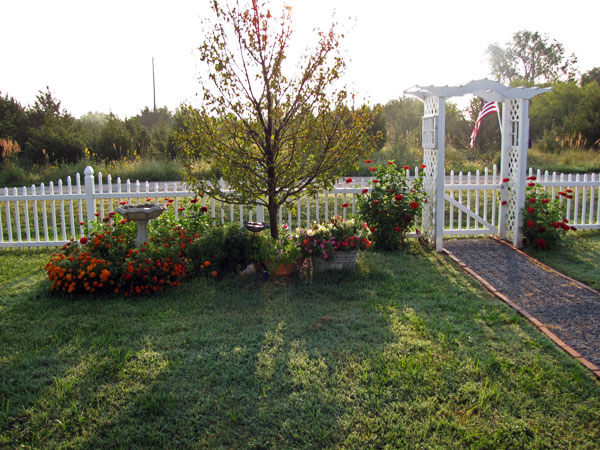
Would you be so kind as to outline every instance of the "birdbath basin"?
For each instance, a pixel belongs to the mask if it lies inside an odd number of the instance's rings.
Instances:
[[[163,205],[158,205],[151,203],[144,203],[146,204],[131,205],[127,205],[119,207],[114,210],[126,219],[134,221],[137,226],[137,233],[135,245],[139,247],[143,242],[147,241],[148,234],[147,225],[149,221],[161,215],[167,208]]]

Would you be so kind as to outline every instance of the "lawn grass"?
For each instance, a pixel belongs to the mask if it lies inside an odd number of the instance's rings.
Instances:
[[[555,249],[549,250],[538,250],[531,248],[525,248],[530,255],[555,269],[580,281],[597,290],[600,290],[600,230],[569,232],[565,236],[559,243]]]
[[[199,278],[154,297],[131,299],[100,297],[71,300],[49,296],[42,268],[49,251],[0,252],[0,446],[54,447],[371,447],[535,447],[597,447],[600,441],[600,386],[582,366],[563,353],[506,305],[495,300],[441,255],[414,245],[408,253],[389,254],[370,252],[360,255],[357,273],[320,275],[292,283],[277,281],[265,283],[253,277],[217,281]]]

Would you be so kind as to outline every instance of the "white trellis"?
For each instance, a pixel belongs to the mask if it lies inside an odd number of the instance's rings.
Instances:
[[[441,251],[443,246],[444,226],[444,197],[445,121],[445,103],[447,98],[469,94],[480,97],[487,101],[502,103],[501,178],[508,181],[502,183],[499,227],[498,232],[500,238],[510,240],[515,246],[520,247],[522,242],[520,227],[522,222],[521,210],[525,200],[527,153],[529,133],[529,99],[539,94],[550,91],[552,88],[524,87],[512,88],[491,80],[477,80],[462,86],[416,86],[406,91],[407,94],[415,96],[425,103],[422,130],[422,144],[424,151],[424,188],[431,201],[425,205],[423,216],[423,229],[435,242],[437,251]]]

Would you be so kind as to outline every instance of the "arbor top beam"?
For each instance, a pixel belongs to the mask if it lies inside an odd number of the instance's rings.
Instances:
[[[483,79],[481,80],[475,80],[460,86],[415,86],[405,91],[405,94],[414,96],[424,101],[428,98],[434,96],[447,98],[469,94],[475,95],[482,98],[487,101],[503,102],[512,99],[529,99],[535,96],[552,90],[551,86],[547,88],[535,87],[509,87],[493,80]]]

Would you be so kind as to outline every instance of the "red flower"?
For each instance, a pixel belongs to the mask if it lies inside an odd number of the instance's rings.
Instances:
[[[364,161],[366,164],[371,164],[374,162],[370,159],[368,159]]]
[[[398,201],[402,200],[403,198],[403,194],[396,194],[394,197],[395,200]]]
[[[121,219],[120,224],[124,224],[127,223],[127,219]]]
[[[578,229],[574,226],[572,226],[569,228],[573,231],[576,231]]]
[[[510,179],[508,178],[503,178],[502,181],[504,183],[506,183],[510,181]]]
[[[536,180],[536,176],[530,176],[525,179],[527,180]]]
[[[423,164],[421,164],[420,167],[422,169],[426,168],[427,166]]]
[[[190,203],[194,204],[198,202],[198,198],[197,197],[192,199],[191,198]]]
[[[570,189],[566,189],[565,192],[568,193],[572,193],[572,190]]]
[[[363,190],[362,188],[362,192],[363,194],[368,193],[369,189],[368,188],[364,188]]]
[[[543,200],[542,198],[542,203],[545,204],[549,203],[549,199],[548,198],[544,198]]]
[[[552,222],[552,227],[556,229],[560,228],[561,224],[559,222],[555,221]]]
[[[566,195],[565,192],[561,191],[560,192],[559,190],[558,195],[565,196]]]
[[[80,238],[80,243],[83,244],[87,244],[88,240],[87,237],[84,236]]]
[[[207,212],[208,210],[209,209],[205,206],[202,206],[201,209],[202,212]]]
[[[398,226],[397,226],[393,228],[395,230],[393,231],[400,232],[402,231],[402,228]]]
[[[393,165],[396,164],[392,161],[388,161],[388,165]]]
[[[401,169],[408,170],[410,169],[410,166],[405,165],[401,167],[403,168]]]
[[[527,184],[529,185],[527,186],[531,187],[535,186],[535,183],[531,182]]]
[[[376,204],[374,205],[380,204],[380,201],[379,200],[375,200],[374,199],[373,204]]]
[[[372,233],[376,231],[376,227],[373,226],[368,229],[372,232]]]
[[[97,217],[100,217],[100,213],[98,212],[97,212],[93,214]]]
[[[352,181],[352,178],[348,177],[350,178],[346,178],[345,181],[347,184],[352,183],[353,179]]]
[[[369,167],[369,169],[367,170],[374,172],[378,169],[375,167]]]
[[[535,222],[532,220],[527,220],[526,222],[526,226],[529,228],[534,228],[535,226]]]
[[[185,210],[185,207],[181,206],[182,207],[178,207],[178,211],[182,211]]]
[[[537,199],[535,198],[530,198],[529,201],[531,203],[536,203]]]
[[[563,218],[563,220],[561,220],[565,223],[568,223],[569,222],[567,218]]]
[[[120,201],[119,204],[122,205],[126,205],[127,203],[127,201]]]
[[[168,242],[167,244],[166,242],[164,245],[165,248],[168,248],[169,246]]]
[[[376,184],[380,182],[379,181],[375,179],[371,181],[373,182],[372,183]]]
[[[346,208],[350,205],[347,203],[343,203],[342,206],[344,208]]]
[[[85,222],[81,221],[80,220],[79,225],[84,225],[84,223]]]
[[[416,201],[412,201],[409,206],[410,206],[411,209],[416,210],[418,207],[419,206],[417,202]]]
[[[507,203],[507,201],[503,200],[505,201],[501,201],[501,205],[506,205]]]
[[[562,222],[561,227],[564,231],[566,231],[570,230],[570,226],[565,223],[563,223]]]
[[[113,211],[112,211],[107,214],[111,217],[115,215],[117,213]]]
[[[528,207],[527,211],[530,213],[534,213],[535,212],[535,208],[533,206],[529,206],[531,207]]]
[[[537,246],[541,249],[542,249],[546,247],[546,241],[542,238],[541,238],[537,240]]]
[[[152,198],[146,198],[146,202],[151,202],[152,200]]]

